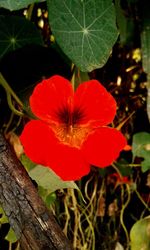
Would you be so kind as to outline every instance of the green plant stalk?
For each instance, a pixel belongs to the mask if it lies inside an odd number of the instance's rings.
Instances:
[[[140,194],[136,189],[135,192],[140,201],[141,201],[148,211],[150,212],[150,208],[148,206],[142,198]]]
[[[75,218],[74,231],[73,230],[74,234],[73,241],[73,246],[75,250],[77,247],[77,239],[78,229],[77,225],[78,221],[78,215],[77,202],[75,196],[74,190],[73,189],[69,189],[70,194],[72,199],[72,203],[74,208],[74,214]]]
[[[79,226],[79,231],[81,235],[82,243],[84,247],[86,243],[86,242],[83,230],[82,231],[81,218],[81,214],[79,214],[79,223],[78,228]]]
[[[34,3],[30,5],[28,10],[27,13],[26,19],[27,18],[30,22],[31,20],[34,7]]]
[[[67,237],[68,235],[68,227],[70,219],[70,215],[68,207],[68,203],[67,205],[68,201],[68,197],[67,194],[64,200],[65,213],[66,217],[65,225],[63,229],[63,233],[64,232]]]
[[[124,222],[123,218],[125,209],[128,205],[130,201],[131,197],[130,190],[130,188],[128,184],[125,184],[126,186],[128,196],[126,201],[123,205],[120,213],[120,222],[125,233],[127,241],[127,244],[129,244],[130,240],[129,242],[129,237],[128,232],[124,223]],[[112,164],[113,168],[114,168],[121,178],[122,178],[122,175],[118,168],[114,165],[116,164]],[[122,188],[122,192],[124,192],[124,191]],[[121,195],[123,196],[124,193]]]
[[[148,73],[147,76],[147,112],[149,120],[150,122],[150,73]]]
[[[0,74],[0,85],[2,85],[6,92],[8,104],[10,109],[11,109],[13,113],[19,116],[22,116],[26,114],[29,118],[35,119],[35,116],[30,113],[25,107],[22,102],[9,85],[3,76],[1,72]],[[23,112],[20,111],[15,108],[12,102],[12,96],[14,100],[18,105],[19,105]]]
[[[19,241],[15,250],[20,250],[20,244]]]
[[[21,101],[9,85],[3,76],[1,72],[0,74],[0,83],[3,87],[5,89],[6,93],[9,93],[11,95],[21,108],[23,108],[23,103]]]
[[[73,90],[75,91],[75,65],[72,63],[71,69],[72,73],[71,82]]]
[[[22,116],[19,116],[18,123],[17,121],[16,125],[12,130],[13,133],[19,126],[22,120]]]
[[[6,125],[3,126],[5,127],[4,134],[6,134],[12,122],[14,117],[14,113],[12,111],[8,122]]]
[[[122,174],[121,173],[115,164],[112,164],[112,166],[118,174],[120,177],[121,178],[122,178]]]
[[[13,243],[9,242],[9,250],[12,250],[12,244]]]
[[[143,68],[147,75],[147,112],[149,120],[150,122],[150,22],[149,13],[147,17],[147,12],[145,17],[144,15],[143,22],[141,35],[141,39],[142,55],[142,60]],[[145,10],[146,12],[146,8],[144,5],[143,7],[143,14]]]
[[[130,201],[131,197],[130,190],[130,188],[128,184],[126,184],[127,192],[128,196],[126,202],[123,204],[120,215],[120,221],[126,236],[127,241],[127,245],[129,245],[129,241],[130,243],[128,232],[126,226],[125,226],[123,218],[125,209],[128,205]]]
[[[87,221],[91,230],[93,241],[92,245],[92,249],[90,250],[95,250],[95,234],[94,229],[92,223],[89,218],[85,211],[86,210],[82,211],[82,212],[86,218]]]
[[[0,84],[2,85],[6,92],[7,100],[9,108],[11,109],[13,113],[19,116],[23,116],[24,114],[16,109],[12,103],[12,96],[14,99],[18,104],[21,108],[23,108],[23,104],[22,103],[15,93],[11,88],[7,82],[4,78],[2,74],[0,72]]]
[[[16,109],[15,108],[12,103],[12,101],[11,94],[8,92],[6,92],[7,96],[7,100],[9,108],[11,109],[13,113],[19,116],[23,116],[24,114]]]

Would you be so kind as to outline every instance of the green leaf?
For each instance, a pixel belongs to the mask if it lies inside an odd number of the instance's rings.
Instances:
[[[115,9],[112,0],[60,0],[62,1],[54,0],[47,0],[48,5],[49,17],[50,25],[53,33],[59,45],[64,52],[73,62],[80,70],[85,72],[94,70],[94,69],[102,67],[106,62],[111,52],[112,47],[117,39],[118,34],[116,26],[116,22]]]
[[[55,193],[54,192],[50,194],[46,197],[46,204],[48,207],[56,201],[56,197],[57,197]]]
[[[150,169],[150,133],[145,132],[142,132],[135,134],[133,137],[132,150],[133,148],[133,158],[137,157],[136,156],[144,158],[145,159],[141,162],[142,170],[143,172],[148,171],[146,170]]]
[[[36,164],[31,161],[25,154],[22,154],[20,158],[20,160],[23,165],[26,169],[28,171],[32,170],[36,165]]]
[[[144,71],[148,74],[150,74],[150,18],[146,20],[145,20],[141,34],[141,38],[142,52],[142,63],[144,64],[142,64]]]
[[[141,39],[142,57],[142,64],[143,68],[147,75],[147,112],[149,120],[150,122],[150,15],[149,11],[150,7],[150,2],[145,0],[144,3],[142,1],[143,16],[141,26]]]
[[[0,16],[0,57],[4,56],[7,52],[20,48],[28,44],[36,44],[43,45],[43,42],[42,37],[39,31],[33,23],[28,20],[24,17],[14,16]]]
[[[47,189],[42,188],[44,187],[38,186],[38,192],[40,196],[41,197],[48,207],[50,207],[51,204],[55,202],[56,198],[56,193],[55,192],[51,193],[51,190]]]
[[[149,250],[150,248],[150,216],[146,217],[147,218],[142,219],[135,223],[131,229],[130,233],[131,243],[131,250]]]
[[[70,188],[79,189],[75,182],[71,181],[64,181],[58,176],[50,169],[41,165],[38,165],[30,171],[29,172],[30,177],[37,182],[37,184],[45,189],[49,189],[51,193],[59,189]]]
[[[0,224],[3,224],[8,223],[8,219],[4,212],[5,211],[1,208],[3,207],[0,207]]]
[[[18,10],[26,7],[30,4],[38,2],[42,2],[45,0],[0,0],[0,9],[1,7],[11,10],[9,11]]]
[[[16,242],[18,240],[12,228],[11,227],[8,233],[5,238],[6,240],[12,243]]]
[[[126,15],[125,10],[124,11],[121,7],[121,0],[115,0],[116,15],[118,28],[119,28],[120,38],[120,43],[123,45],[133,45],[133,40],[135,25],[134,21],[132,16]]]
[[[121,173],[122,176],[130,176],[132,173],[132,169],[133,168],[129,167],[129,163],[123,158],[120,159],[120,160],[115,163],[115,165],[116,165],[118,169]]]

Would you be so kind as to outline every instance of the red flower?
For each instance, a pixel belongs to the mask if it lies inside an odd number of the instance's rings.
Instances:
[[[121,184],[131,184],[131,182],[127,176],[122,176],[117,173],[114,173],[110,175],[110,177],[115,178],[116,183],[116,187],[117,186]]]
[[[106,127],[106,125],[112,122],[116,112],[116,103],[114,99],[98,81],[92,80],[82,83],[74,93],[71,83],[63,77],[57,75],[45,80],[44,80],[36,86],[30,98],[30,104],[32,112],[41,120],[33,120],[26,124],[20,138],[26,154],[33,162],[44,165],[51,168],[58,175],[64,180],[76,180],[89,173],[91,164],[102,168],[109,165],[118,157],[120,152],[126,144],[126,141],[122,134],[114,128]]]

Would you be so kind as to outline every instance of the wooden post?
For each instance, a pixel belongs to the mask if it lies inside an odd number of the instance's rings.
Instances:
[[[58,250],[71,250],[72,248],[68,240],[55,220],[54,216],[50,212],[46,207],[42,200],[38,195],[37,191],[29,177],[25,169],[21,163],[17,158],[11,147],[7,142],[3,135],[0,132],[0,202],[9,220],[11,226],[15,232],[16,236],[20,239],[21,250],[47,250],[51,249]]]

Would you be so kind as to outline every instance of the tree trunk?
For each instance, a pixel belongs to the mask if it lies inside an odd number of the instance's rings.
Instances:
[[[48,209],[47,209],[42,200],[38,195],[37,191],[29,177],[25,169],[21,163],[20,163],[12,149],[2,134],[0,134],[0,202],[9,220],[11,226],[15,232],[16,236],[20,239],[21,250],[47,250],[51,249],[64,250],[71,250],[72,248],[68,240],[63,233],[61,229]]]

